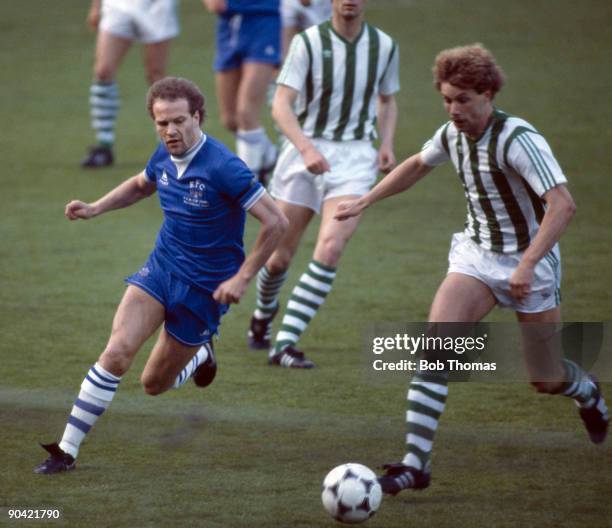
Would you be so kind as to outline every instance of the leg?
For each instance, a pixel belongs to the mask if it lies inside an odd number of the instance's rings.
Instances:
[[[242,65],[241,77],[237,99],[237,120],[238,128],[245,130],[251,130],[259,128],[261,124],[260,118],[261,110],[265,103],[268,85],[274,78],[275,66],[268,64],[253,62],[246,62]]]
[[[430,474],[430,455],[439,420],[444,410],[448,393],[448,372],[417,371],[410,384],[407,397],[408,401],[407,422],[407,452],[401,463],[388,465],[386,474],[379,479],[384,493],[395,494],[404,489],[421,489],[429,486]],[[474,277],[460,273],[449,273],[438,289],[430,310],[429,321],[433,323],[478,322],[495,306],[496,300],[488,286]]]
[[[171,335],[163,328],[145,366],[141,378],[142,384],[146,393],[150,395],[158,395],[166,391],[172,387],[180,374],[188,363],[194,356],[200,347],[198,346],[188,346],[180,342]]]
[[[306,229],[314,214],[311,209],[278,200],[277,203],[288,219],[290,227],[277,248],[260,271],[257,278],[257,295],[256,308],[252,317],[248,334],[248,344],[250,348],[262,350],[270,348],[270,334],[272,322],[278,310],[278,299],[282,286],[286,280],[288,268]]]
[[[481,281],[471,276],[459,273],[449,273],[438,288],[430,310],[428,321],[433,323],[440,322],[478,322],[492,310],[496,303],[496,299],[488,286]]]
[[[130,367],[137,352],[147,339],[157,330],[164,320],[165,309],[162,304],[138,287],[129,284],[115,315],[110,338],[104,351],[98,360],[100,365],[106,370],[116,376],[122,376]]]
[[[160,42],[150,43],[144,45],[144,61],[145,73],[147,81],[150,85],[156,81],[164,77],[166,73],[169,55],[170,47],[172,39],[168,39]]]
[[[526,363],[531,382],[540,393],[559,394],[572,398],[579,408],[579,412],[592,442],[597,444],[605,441],[609,424],[609,413],[598,382],[575,363],[562,357],[560,306],[538,313],[525,313],[517,312],[517,317],[520,323],[523,336],[523,344]]]
[[[328,199],[324,202],[322,210],[322,218],[319,232],[313,256],[313,259],[331,268],[336,268],[340,258],[348,242],[354,233],[362,216],[351,218],[345,221],[339,221],[333,218],[338,204],[343,201],[358,198],[358,196],[350,196],[341,196]]]
[[[236,132],[238,128],[237,115],[237,103],[238,93],[241,77],[241,72],[239,68],[217,72],[215,76],[216,91],[220,112],[221,121],[226,128],[232,132]]]
[[[94,68],[94,77],[96,81],[103,83],[110,83],[114,82],[117,71],[125,56],[132,44],[131,40],[116,35],[102,30],[98,32],[96,46]]]
[[[164,320],[164,308],[159,302],[139,288],[129,285],[116,312],[110,337],[107,345],[96,364],[90,369],[81,386],[80,392],[71,411],[62,440],[59,445],[51,444],[45,447],[52,456],[34,470],[38,473],[54,473],[73,468],[81,443],[97,420],[109,406],[117,390],[121,377],[129,368],[137,352],[144,342],[153,334]]]
[[[293,290],[282,322],[281,328],[276,337],[276,343],[270,359],[272,364],[293,367],[303,366],[301,361],[292,361],[303,354],[295,349],[295,345],[324,301],[331,289],[336,273],[336,266],[347,244],[357,227],[360,218],[353,218],[344,222],[337,221],[333,217],[337,204],[351,196],[344,196],[328,199],[323,204],[321,224],[313,259]]]
[[[521,325],[523,349],[527,370],[532,384],[539,392],[553,394],[559,391],[562,387],[565,374],[561,361],[561,321],[560,306],[544,312],[534,313],[516,313],[517,319]]]
[[[237,96],[236,107],[237,130],[236,143],[236,152],[256,175],[263,181],[272,169],[277,158],[277,148],[270,140],[261,124],[260,115],[266,99],[268,87],[274,76],[275,67],[269,64],[253,62],[244,62],[241,69],[241,78]]]
[[[112,149],[115,137],[115,126],[119,105],[119,95],[118,86],[115,80],[116,72],[132,43],[131,40],[117,36],[105,31],[99,31],[97,41],[94,68],[94,80],[90,88],[90,105],[91,123],[96,135],[98,146],[93,149],[87,157],[82,160],[81,165],[87,168],[97,168],[112,165],[113,161]]]

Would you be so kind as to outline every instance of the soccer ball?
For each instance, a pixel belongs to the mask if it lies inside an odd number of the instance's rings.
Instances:
[[[371,517],[379,508],[382,498],[382,490],[374,472],[364,465],[356,463],[346,463],[331,470],[324,479],[322,487],[322,499],[323,505],[327,512],[340,522],[350,524],[360,523]]]

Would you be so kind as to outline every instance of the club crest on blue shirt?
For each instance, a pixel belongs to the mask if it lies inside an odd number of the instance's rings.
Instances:
[[[183,197],[184,203],[193,207],[209,207],[209,202],[205,198],[206,187],[203,181],[199,179],[196,179],[189,181],[189,194]]]
[[[169,184],[169,181],[166,172],[164,171],[160,179],[160,184],[166,186],[170,185]]]

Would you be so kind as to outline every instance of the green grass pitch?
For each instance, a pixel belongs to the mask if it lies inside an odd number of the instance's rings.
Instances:
[[[102,172],[83,172],[77,165],[90,139],[87,104],[94,42],[84,23],[88,2],[76,0],[4,0],[0,9],[2,168],[0,196],[0,507],[62,508],[63,520],[55,525],[128,527],[203,526],[207,528],[270,527],[326,527],[336,525],[319,504],[322,477],[337,464],[355,460],[371,467],[400,459],[404,451],[406,379],[377,381],[365,375],[361,330],[371,322],[422,321],[445,270],[450,235],[462,228],[465,208],[460,185],[449,167],[435,171],[411,191],[369,211],[344,257],[333,293],[300,343],[319,367],[309,373],[267,368],[264,355],[246,351],[245,334],[255,289],[225,317],[218,346],[219,375],[212,387],[200,392],[191,384],[158,398],[144,396],[138,378],[151,344],[143,349],[110,408],[83,445],[77,471],[49,478],[31,473],[45,455],[36,443],[58,437],[84,374],[104,347],[114,310],[124,288],[122,278],[139,268],[152,246],[161,218],[156,198],[88,222],[67,222],[62,209],[71,198],[92,200],[142,168],[156,143],[153,127],[144,109],[145,84],[139,49],[132,50],[118,75],[123,102],[118,123],[117,166]],[[440,98],[431,85],[430,65],[440,48],[479,41],[492,48],[509,79],[497,106],[531,121],[549,140],[569,179],[579,212],[562,241],[564,318],[575,321],[612,321],[610,135],[612,74],[609,67],[611,4],[605,0],[489,0],[370,0],[367,18],[398,39],[401,52],[400,120],[395,141],[399,160],[416,151],[445,119]],[[379,513],[367,523],[371,528],[418,527],[612,526],[612,444],[591,446],[570,400],[538,396],[527,385],[514,383],[453,383],[434,447],[432,485],[428,490],[384,499]],[[231,138],[219,125],[212,71],[214,20],[197,0],[181,0],[182,33],[173,46],[169,73],[192,78],[208,93],[209,117],[206,130],[231,145]],[[313,225],[294,264],[288,285],[297,278],[312,251],[316,230]],[[512,321],[511,313],[497,311],[488,320]],[[247,243],[254,241],[254,224],[248,223]]]

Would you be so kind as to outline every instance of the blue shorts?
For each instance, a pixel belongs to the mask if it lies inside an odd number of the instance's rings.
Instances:
[[[243,62],[255,62],[269,64],[276,66],[280,65],[281,59],[281,29],[280,14],[250,13],[227,16],[220,16],[218,20],[216,38],[216,54],[214,64],[215,72],[239,68]]]
[[[217,333],[221,318],[229,309],[228,305],[217,303],[209,292],[183,282],[165,270],[157,262],[153,252],[143,267],[136,273],[126,278],[124,282],[138,287],[160,302],[165,308],[165,328],[167,332],[184,345],[191,346],[199,346],[211,341],[213,335]]]

